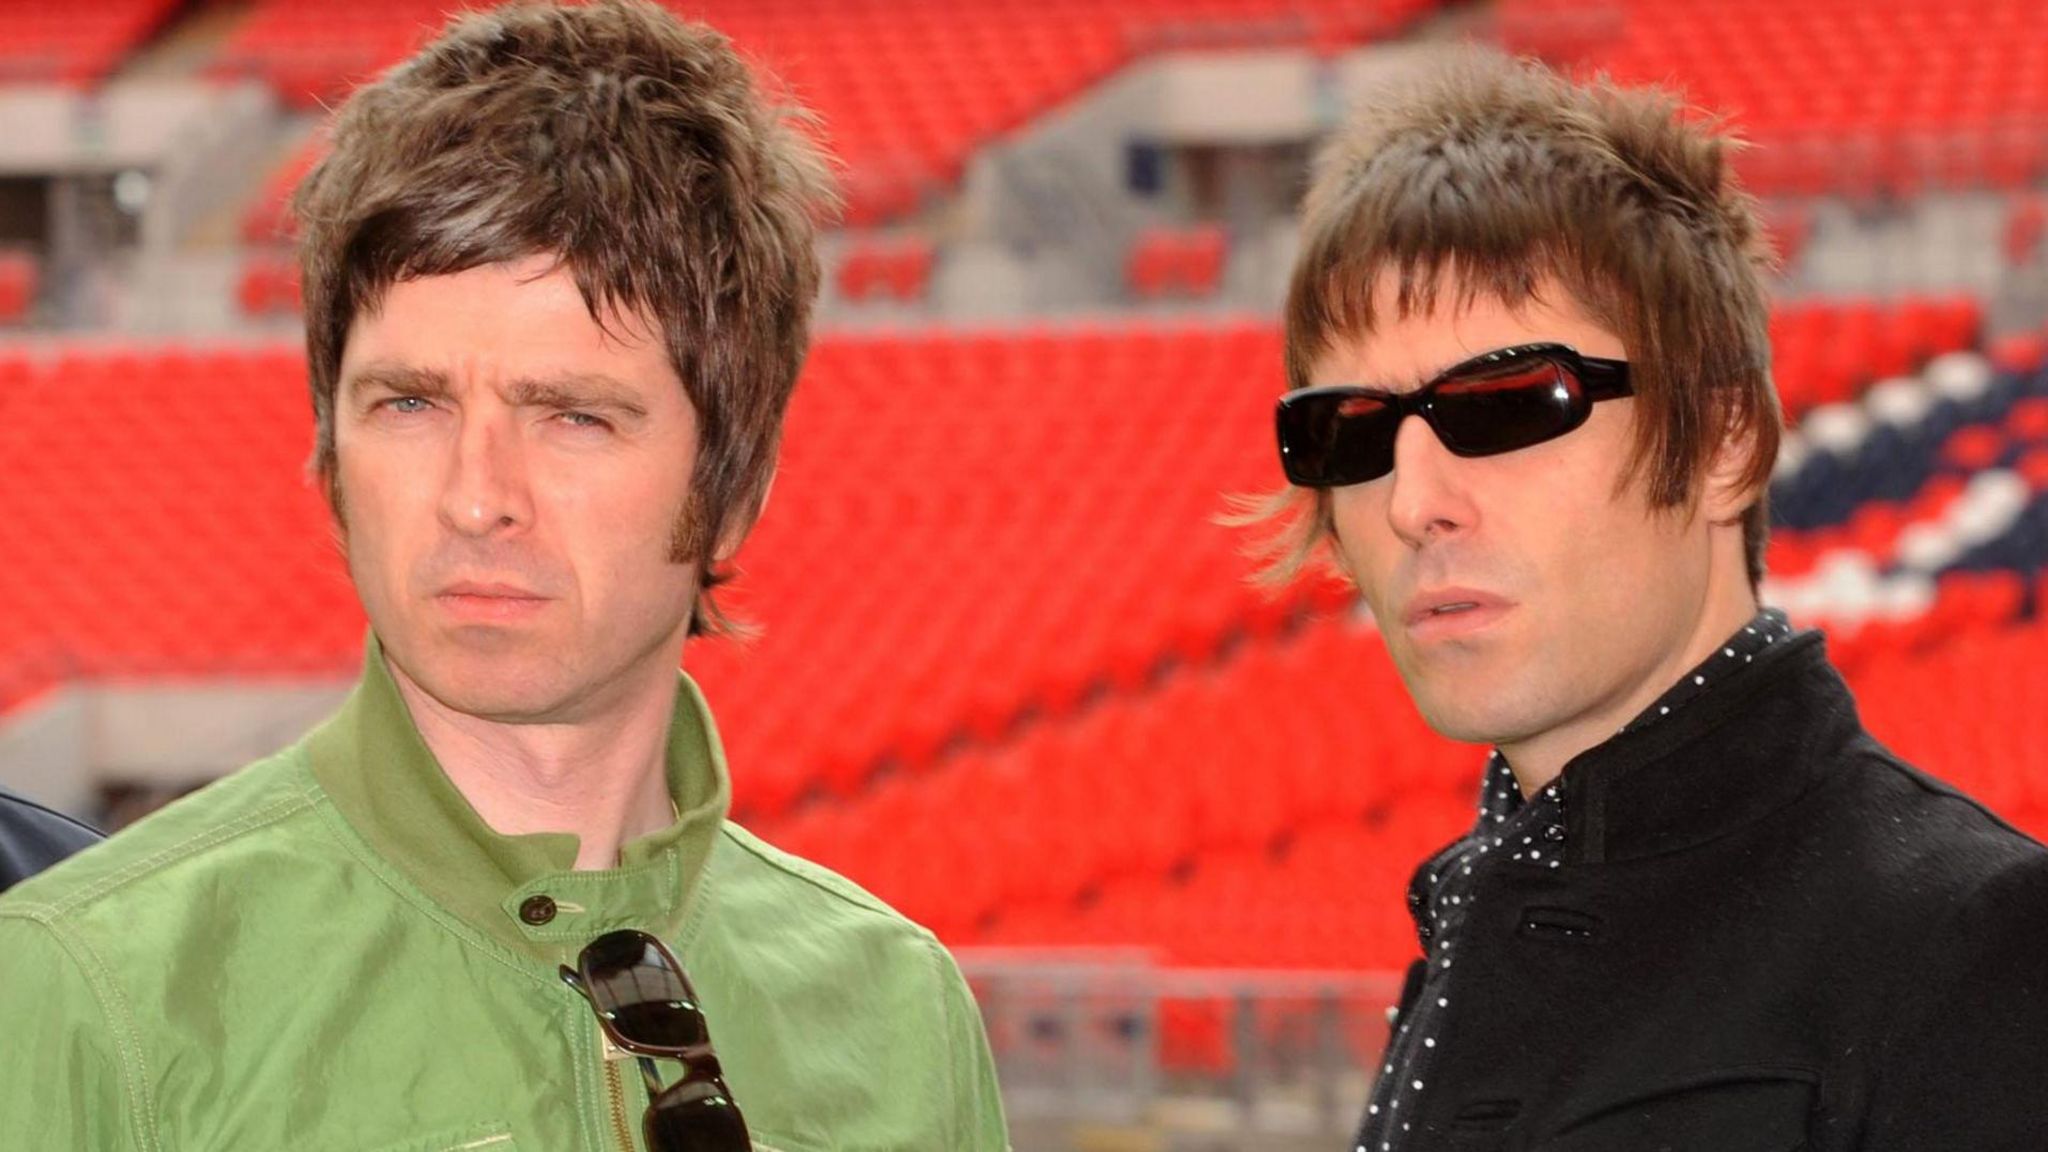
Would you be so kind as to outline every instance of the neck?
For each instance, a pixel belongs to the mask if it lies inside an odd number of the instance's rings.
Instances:
[[[568,833],[578,837],[577,870],[616,867],[623,843],[666,827],[675,817],[666,772],[668,730],[679,686],[676,674],[650,678],[597,715],[572,722],[520,724],[482,718],[447,707],[416,683],[388,658],[386,664],[423,740],[447,776],[487,825],[501,834]]]
[[[1675,646],[1627,691],[1559,726],[1521,740],[1498,744],[1525,798],[1531,798],[1557,778],[1572,759],[1611,738],[1712,653],[1759,611],[1759,604],[1745,577],[1740,581],[1721,581],[1709,586],[1711,591],[1684,643]]]

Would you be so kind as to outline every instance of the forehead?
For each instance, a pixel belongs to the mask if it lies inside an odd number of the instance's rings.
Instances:
[[[358,313],[350,326],[341,362],[343,383],[363,364],[400,365],[441,374],[458,383],[517,377],[606,376],[650,391],[680,387],[655,324],[636,311],[606,310],[602,323],[592,314],[568,269],[539,257],[396,282],[386,289],[376,305]]]
[[[1398,391],[1415,389],[1443,370],[1479,354],[1513,345],[1548,342],[1566,344],[1589,356],[1625,359],[1627,355],[1620,337],[1593,319],[1561,285],[1553,280],[1540,281],[1533,297],[1512,306],[1496,296],[1480,294],[1464,300],[1454,281],[1440,285],[1430,306],[1402,314],[1397,305],[1397,278],[1387,273],[1376,280],[1371,297],[1371,330],[1334,338],[1312,366],[1311,384],[1357,384]]]

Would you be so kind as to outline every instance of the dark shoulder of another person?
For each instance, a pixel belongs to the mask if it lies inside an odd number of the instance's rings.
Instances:
[[[0,788],[0,892],[102,839],[102,835],[91,826]]]

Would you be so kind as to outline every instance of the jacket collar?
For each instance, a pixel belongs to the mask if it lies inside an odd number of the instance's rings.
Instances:
[[[684,947],[701,878],[729,805],[729,781],[724,756],[705,701],[693,682],[683,674],[667,742],[667,782],[680,817],[669,827],[624,844],[617,868],[575,871],[577,837],[559,832],[504,836],[488,826],[445,774],[413,724],[372,633],[368,641],[362,677],[337,714],[308,735],[306,747],[312,775],[340,814],[378,856],[401,872],[436,904],[497,941],[551,965],[573,957],[583,944],[614,927],[640,927]],[[537,912],[551,904],[552,915],[544,919]]]
[[[1840,757],[1833,755],[1863,734],[1852,696],[1827,659],[1821,634],[1809,631],[1772,647],[1748,668],[1659,723],[1624,732],[1573,759],[1563,771],[1567,831],[1566,860],[1575,863],[1597,863],[1646,857],[1695,846],[1762,819],[1817,786]]]

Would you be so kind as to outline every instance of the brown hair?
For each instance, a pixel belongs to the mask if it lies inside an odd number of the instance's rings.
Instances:
[[[1603,80],[1576,86],[1540,65],[1468,48],[1418,74],[1404,73],[1359,103],[1360,110],[1318,156],[1303,212],[1301,244],[1285,310],[1285,368],[1289,388],[1307,387],[1314,365],[1336,340],[1372,332],[1372,287],[1384,272],[1396,277],[1395,305],[1402,315],[1432,309],[1444,285],[1455,285],[1462,304],[1486,295],[1512,306],[1531,300],[1544,282],[1556,282],[1627,348],[1636,396],[1635,443],[1623,482],[1646,477],[1652,505],[1671,508],[1692,498],[1716,449],[1748,440],[1749,455],[1742,483],[1759,494],[1742,519],[1751,585],[1761,580],[1768,527],[1766,488],[1778,447],[1782,418],[1771,378],[1765,275],[1772,261],[1753,200],[1737,187],[1728,164],[1734,141],[1686,117],[1677,100],[1657,90],[1623,90]],[[1264,545],[1266,579],[1290,579],[1332,538],[1328,492],[1289,489],[1242,503],[1235,523],[1279,521],[1283,528]]]
[[[772,475],[783,417],[804,357],[819,273],[814,230],[835,202],[827,167],[803,132],[804,113],[766,99],[725,37],[641,0],[601,0],[586,6],[523,4],[458,18],[419,53],[353,94],[334,118],[331,150],[295,192],[317,446],[313,466],[345,531],[345,508],[337,477],[333,417],[343,347],[352,322],[396,281],[452,273],[536,255],[553,257],[572,273],[594,318],[638,309],[651,317],[696,411],[700,437],[689,505],[673,536],[674,559],[701,564],[702,587],[689,629],[695,634],[729,628],[711,593],[731,573],[714,570],[719,541],[752,525]]]

